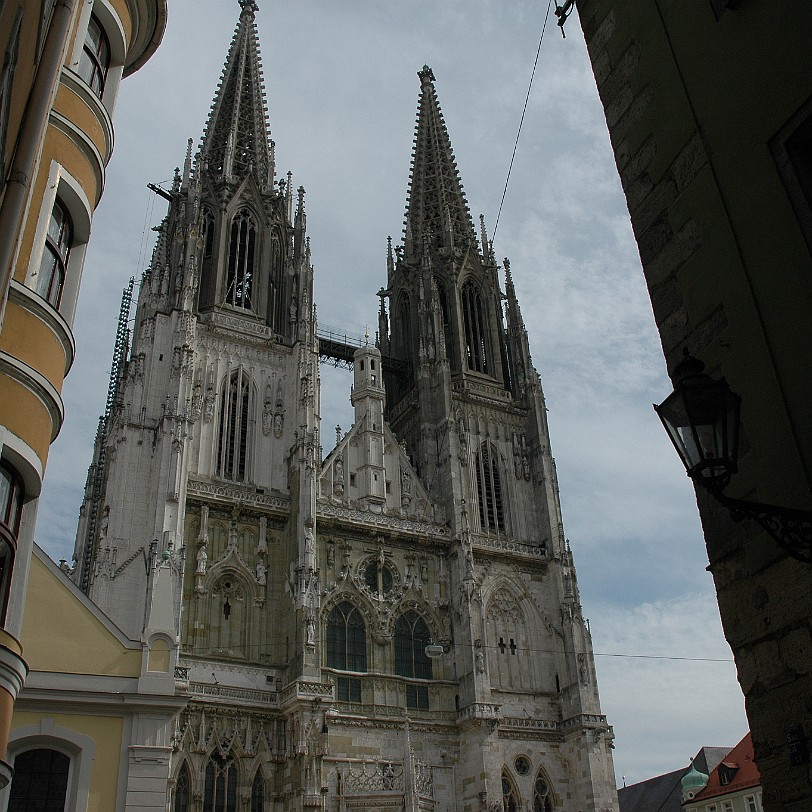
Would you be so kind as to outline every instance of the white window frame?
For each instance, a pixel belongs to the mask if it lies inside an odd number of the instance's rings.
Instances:
[[[58,311],[67,323],[72,326],[75,314],[84,262],[91,229],[92,207],[80,183],[58,163],[52,160],[45,192],[43,196],[25,282],[26,286],[36,293],[39,272],[46,247],[47,232],[55,201],[59,200],[70,216],[72,222],[73,234]]]

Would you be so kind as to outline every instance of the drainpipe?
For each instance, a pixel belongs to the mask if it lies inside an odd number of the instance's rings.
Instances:
[[[2,330],[9,285],[19,246],[20,234],[28,197],[41,153],[43,139],[65,56],[74,14],[74,0],[56,0],[33,85],[30,92],[24,113],[13,160],[8,174],[5,194],[0,205],[0,330]]]

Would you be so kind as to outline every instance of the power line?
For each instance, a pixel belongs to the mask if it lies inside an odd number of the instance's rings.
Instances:
[[[529,83],[522,113],[515,141],[507,175],[492,235],[491,240],[495,239],[496,234],[513,167],[519,140],[526,112],[528,106],[529,98],[539,59],[542,44],[553,0],[549,0],[535,59]]]

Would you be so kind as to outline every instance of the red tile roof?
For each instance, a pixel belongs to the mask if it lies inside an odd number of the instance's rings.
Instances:
[[[697,801],[741,791],[761,784],[760,773],[754,759],[754,751],[750,732],[728,753],[720,764],[710,773],[708,783],[703,791],[697,794],[692,801]],[[722,785],[720,779],[720,769],[737,768],[729,784]]]

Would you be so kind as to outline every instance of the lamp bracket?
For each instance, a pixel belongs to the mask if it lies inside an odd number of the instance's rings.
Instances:
[[[721,504],[729,509],[732,519],[737,522],[747,518],[753,520],[775,540],[792,558],[805,563],[812,563],[812,511],[808,511],[771,505],[729,497],[716,489],[712,489],[711,493]]]

